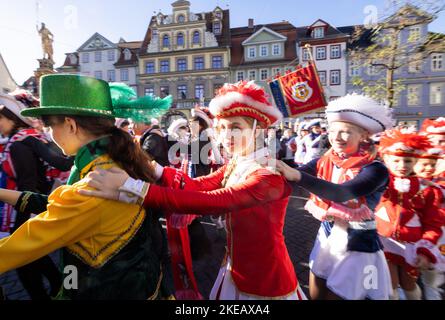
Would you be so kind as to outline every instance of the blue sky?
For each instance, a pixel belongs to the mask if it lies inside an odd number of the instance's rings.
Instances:
[[[5,60],[15,80],[20,84],[32,75],[38,64],[37,59],[42,57],[40,39],[36,30],[36,21],[44,21],[55,37],[54,44],[56,67],[63,63],[66,52],[73,52],[79,47],[95,32],[99,32],[110,40],[116,43],[122,36],[126,41],[143,40],[149,20],[155,11],[161,10],[165,14],[170,13],[172,0],[73,0],[0,0],[0,52]],[[379,15],[384,13],[389,0],[321,0],[315,1],[286,0],[191,0],[191,12],[200,12],[213,10],[217,4],[224,9],[230,8],[231,27],[247,26],[248,18],[253,18],[256,23],[269,23],[287,20],[296,26],[308,25],[320,18],[336,26],[363,24],[374,7]],[[430,26],[430,31],[445,32],[445,13],[441,13],[440,17]],[[41,3],[38,10],[36,3]]]

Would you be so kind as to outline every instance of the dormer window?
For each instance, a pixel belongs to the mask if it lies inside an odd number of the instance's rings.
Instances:
[[[215,14],[215,18],[220,19],[222,19],[222,12],[220,11],[216,11]]]
[[[324,28],[322,27],[318,27],[313,30],[313,38],[323,38],[324,36]]]
[[[184,23],[185,21],[185,16],[183,14],[179,14],[181,15],[178,15],[177,20],[178,23]]]
[[[131,53],[129,49],[125,49],[124,52],[124,59],[128,61],[129,60],[131,59]]]
[[[220,35],[221,33],[221,22],[217,21],[213,22],[213,33],[216,35]]]

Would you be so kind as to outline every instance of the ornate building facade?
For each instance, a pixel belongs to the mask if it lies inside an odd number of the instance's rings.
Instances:
[[[175,100],[173,108],[182,109],[185,113],[197,103],[206,105],[214,96],[214,91],[229,81],[230,47],[230,23],[229,10],[223,10],[217,6],[212,12],[196,13],[190,12],[190,2],[181,0],[172,3],[172,13],[167,15],[160,13],[152,17],[139,53],[139,72],[138,79],[140,95],[153,95],[162,97],[171,94]]]

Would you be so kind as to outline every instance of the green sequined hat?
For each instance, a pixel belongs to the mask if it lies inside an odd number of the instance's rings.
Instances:
[[[118,118],[124,118],[133,120],[135,122],[146,123],[150,123],[153,118],[158,118],[168,111],[172,104],[172,97],[168,96],[163,99],[151,96],[146,96],[138,98],[136,92],[130,87],[122,83],[111,83],[110,88],[114,115]]]
[[[28,117],[39,117],[45,115],[72,115],[87,116],[108,117],[112,118],[115,117],[113,112],[110,91],[108,83],[102,80],[84,76],[60,74],[42,76],[40,80],[40,107],[23,110],[21,114]]]

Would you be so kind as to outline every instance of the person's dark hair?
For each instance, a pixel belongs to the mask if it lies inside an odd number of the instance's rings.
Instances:
[[[124,122],[123,120],[119,127],[120,128],[122,129],[130,125],[130,122],[128,120],[124,120]]]
[[[13,121],[14,125],[12,132],[12,134],[13,134],[22,128],[29,128],[30,126],[23,121],[17,116],[15,114],[5,107],[1,108],[0,109],[0,116],[2,116],[12,121]]]
[[[200,133],[204,130],[208,129],[209,127],[209,126],[205,120],[200,117],[196,116],[189,119],[193,122],[197,120],[200,127]]]
[[[149,182],[154,182],[154,169],[151,164],[151,159],[142,149],[139,144],[135,143],[131,135],[115,126],[114,119],[102,117],[76,116],[66,116],[59,115],[55,116],[42,116],[42,120],[45,126],[49,126],[59,124],[64,122],[66,117],[74,120],[78,126],[91,135],[98,137],[108,135],[110,136],[110,141],[107,152],[111,159],[121,166],[132,178],[139,179]]]

